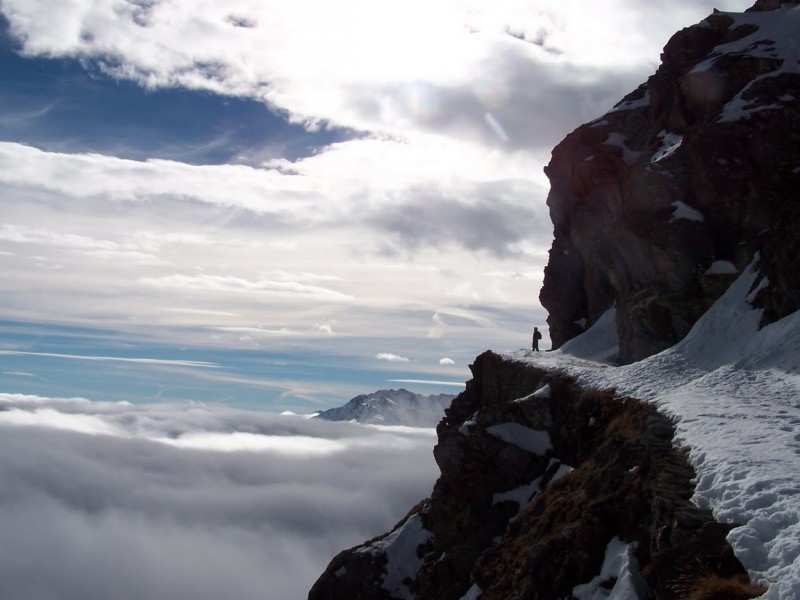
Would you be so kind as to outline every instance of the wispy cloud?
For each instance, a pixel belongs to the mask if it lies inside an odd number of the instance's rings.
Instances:
[[[34,352],[0,350],[0,355],[17,356],[27,356],[89,361],[114,362],[122,362],[157,365],[186,367],[207,368],[218,368],[217,364],[202,361],[182,360],[171,360],[151,358],[140,358],[100,356]]]
[[[166,311],[191,315],[212,316],[234,317],[241,316],[240,314],[225,311],[202,309],[180,308],[172,308],[168,307],[163,309]]]
[[[411,362],[409,358],[390,353],[381,352],[376,354],[375,358],[382,361],[393,362],[401,362],[406,363]]]
[[[443,381],[433,380],[411,379],[391,379],[390,382],[403,383],[425,384],[434,385],[438,385],[455,387],[462,388],[465,386],[464,382]]]
[[[328,300],[349,300],[353,297],[322,287],[303,284],[298,282],[284,281],[258,280],[253,281],[231,276],[199,275],[189,275],[175,274],[169,276],[154,278],[141,278],[139,283],[159,288],[174,288],[192,290],[204,290],[251,293],[276,293],[312,296]]]

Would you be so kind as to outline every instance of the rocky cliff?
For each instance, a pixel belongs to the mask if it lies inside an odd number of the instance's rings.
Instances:
[[[673,36],[662,53],[662,65],[651,78],[602,117],[577,129],[556,147],[546,171],[552,185],[548,200],[555,233],[540,299],[549,312],[550,335],[556,348],[592,325],[608,309],[615,305],[622,363],[629,363],[659,351],[681,339],[741,270],[758,256],[762,278],[767,282],[754,302],[765,309],[765,321],[776,319],[800,308],[799,241],[795,225],[800,215],[796,191],[800,185],[800,55],[796,41],[800,27],[800,11],[794,2],[759,2],[745,14],[716,13]]]
[[[570,134],[555,150],[546,171],[552,186],[548,200],[555,234],[541,294],[554,344],[558,347],[599,321],[615,319],[620,362],[631,363],[677,343],[749,264],[759,271],[748,299],[770,323],[800,308],[800,201],[800,44],[799,3],[762,0],[745,14],[716,13],[675,35],[665,47],[659,71],[607,114]],[[337,555],[309,593],[310,600],[415,598],[443,600],[639,598],[707,600],[753,598],[765,590],[748,582],[746,573],[725,540],[731,526],[715,522],[710,512],[692,504],[694,473],[684,450],[676,447],[673,422],[651,405],[610,391],[583,389],[569,376],[488,352],[476,358],[466,390],[454,400],[437,429],[439,440],[433,452],[442,474],[432,491],[391,532]]]
[[[439,441],[433,452],[442,473],[430,498],[419,503],[392,532],[336,556],[309,594],[309,600],[408,598],[450,600],[479,597],[488,600],[572,598],[575,592],[627,587],[663,599],[685,598],[710,578],[745,595],[724,598],[752,597],[764,590],[748,587],[746,574],[724,539],[731,526],[714,522],[711,513],[691,504],[693,472],[683,451],[673,446],[673,423],[648,404],[606,392],[582,389],[569,378],[487,352],[476,359],[466,391],[457,397],[438,428]]]

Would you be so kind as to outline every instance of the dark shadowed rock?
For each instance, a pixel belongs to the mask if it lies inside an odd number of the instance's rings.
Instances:
[[[766,309],[765,320],[776,319],[800,308],[797,281],[786,281],[783,274],[799,272],[796,190],[800,184],[800,70],[793,42],[775,36],[796,36],[800,21],[798,10],[776,7],[774,2],[757,2],[753,12],[743,15],[717,13],[675,35],[665,47],[659,71],[602,118],[578,128],[556,147],[546,171],[552,185],[548,200],[555,234],[540,299],[549,312],[550,333],[556,348],[589,327],[614,304],[620,341],[620,361],[626,363],[649,356],[679,341],[743,268],[760,255],[761,274],[768,282],[754,303]],[[789,19],[798,27],[781,27],[776,24]]]
[[[732,526],[715,523],[710,512],[692,505],[694,472],[682,452],[673,447],[674,425],[653,406],[609,392],[582,389],[570,378],[511,361],[488,351],[476,359],[466,391],[456,398],[438,428],[439,441],[433,452],[442,473],[430,497],[419,504],[392,532],[337,555],[312,589],[309,600],[368,598],[418,598],[422,600],[460,600],[474,585],[482,590],[482,600],[518,598],[547,599],[570,597],[575,586],[589,582],[599,573],[607,548],[614,543],[629,544],[640,566],[642,583],[656,598],[673,599],[676,581],[688,586],[694,573],[728,578],[746,575],[724,538]]]

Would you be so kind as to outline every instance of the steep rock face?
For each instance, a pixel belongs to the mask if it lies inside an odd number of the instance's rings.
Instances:
[[[309,593],[309,600],[407,598],[450,600],[480,596],[481,600],[571,598],[576,586],[629,585],[661,599],[685,598],[698,578],[712,574],[734,579],[745,573],[724,539],[730,527],[713,522],[711,514],[691,504],[693,471],[681,453],[672,447],[673,424],[649,405],[608,392],[582,390],[568,377],[510,361],[488,351],[476,359],[466,391],[456,398],[438,428],[439,441],[433,452],[442,473],[430,498],[421,502],[392,532],[337,555]],[[604,559],[614,548],[622,549],[630,569],[604,582],[598,579]]]
[[[800,185],[800,54],[795,41],[800,31],[800,8],[793,2],[762,1],[745,14],[715,13],[699,24],[677,33],[664,48],[661,67],[650,79],[601,118],[577,129],[555,148],[546,172],[552,184],[548,200],[555,233],[540,299],[549,312],[550,335],[556,347],[587,329],[610,307],[616,306],[621,362],[631,362],[660,351],[682,338],[737,274],[758,255],[763,282],[753,303],[765,309],[765,321],[777,319],[800,308],[799,204],[796,191]]]

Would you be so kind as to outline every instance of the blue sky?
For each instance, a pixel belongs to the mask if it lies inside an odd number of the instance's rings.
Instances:
[[[660,49],[674,31],[717,9],[741,10],[749,3],[681,1],[664,8],[635,0],[594,3],[501,1],[487,5],[458,0],[372,3],[360,0],[277,2],[242,0],[221,4],[190,0],[174,2],[4,0],[0,5],[0,194],[0,391],[147,402],[169,399],[212,401],[302,412],[338,405],[357,394],[400,385],[423,393],[453,391],[469,377],[468,364],[482,350],[526,347],[533,324],[543,326],[546,316],[537,299],[551,238],[543,170],[552,147],[572,128],[603,113],[656,69]]]

